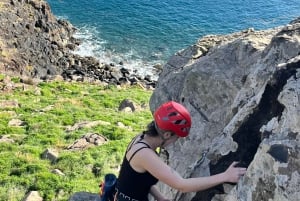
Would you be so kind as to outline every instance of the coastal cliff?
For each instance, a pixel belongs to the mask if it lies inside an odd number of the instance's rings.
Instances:
[[[155,80],[152,80],[150,75],[141,76],[137,73],[130,72],[126,67],[118,68],[112,63],[104,63],[93,57],[83,57],[72,52],[80,45],[81,41],[73,37],[76,30],[68,21],[62,19],[58,19],[52,14],[48,3],[42,0],[1,0],[0,5],[0,72],[45,80],[57,79],[59,75],[63,80],[70,81],[100,82],[119,85],[124,84],[130,84],[128,85],[139,84],[146,88],[151,88],[155,87]]]
[[[23,1],[11,0],[1,1],[0,14],[1,24],[0,41],[1,49],[0,60],[1,58],[0,70],[7,73],[11,72],[16,75],[18,74],[32,77],[45,78],[48,76],[60,74],[70,65],[71,56],[69,52],[76,47],[78,41],[72,37],[75,29],[71,24],[64,20],[59,20],[54,17],[50,10],[49,6],[46,2],[38,0],[27,0]]]

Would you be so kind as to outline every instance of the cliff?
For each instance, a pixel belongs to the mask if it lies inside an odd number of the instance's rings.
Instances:
[[[111,84],[140,84],[147,88],[151,88],[155,87],[155,82],[149,75],[143,76],[131,73],[125,66],[122,68],[116,68],[114,63],[106,64],[93,57],[82,57],[73,53],[73,52],[82,42],[72,36],[76,30],[68,21],[56,18],[51,12],[49,5],[43,0],[2,0],[0,3],[0,72],[7,74],[23,76],[45,80],[57,79],[58,74],[63,79],[67,81],[72,81],[101,82]]]
[[[222,172],[234,161],[240,161],[239,165],[248,168],[246,175],[241,179],[237,185],[228,184],[220,185],[202,192],[184,194],[173,190],[165,185],[160,185],[161,190],[167,195],[175,200],[212,201],[236,201],[241,200],[246,201],[257,200],[296,201],[300,198],[299,175],[300,162],[299,157],[300,105],[300,19],[296,19],[285,26],[263,31],[255,31],[251,29],[232,34],[221,36],[207,36],[202,38],[195,44],[173,56],[164,67],[150,101],[150,106],[152,111],[163,102],[169,100],[176,100],[186,106],[192,115],[192,126],[190,136],[186,139],[181,140],[170,151],[170,165],[185,177],[206,176]]]
[[[5,0],[1,1],[0,14],[1,24],[0,41],[1,49],[0,60],[1,58],[0,70],[7,73],[11,72],[15,74],[31,76],[32,77],[45,78],[52,75],[60,74],[69,65],[66,61],[70,60],[70,56],[69,51],[75,48],[76,42],[72,35],[76,29],[71,24],[66,21],[56,19],[51,12],[48,4],[43,1],[37,0],[27,0],[23,1],[11,0]]]

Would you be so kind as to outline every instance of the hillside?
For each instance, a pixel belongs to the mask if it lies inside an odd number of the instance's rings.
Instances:
[[[0,79],[0,162],[1,169],[0,176],[0,200],[14,201],[23,200],[28,193],[32,194],[36,192],[44,200],[68,200],[74,192],[83,191],[95,194],[99,192],[99,184],[105,174],[111,172],[117,174],[127,143],[133,136],[142,131],[145,126],[152,119],[148,104],[151,93],[153,92],[136,87],[118,88],[112,84],[108,86],[96,84],[61,82],[57,81],[49,82],[30,80],[23,80],[18,77],[12,77],[1,74]],[[131,104],[124,104],[129,96],[135,108],[130,108]],[[31,196],[27,200],[34,200]]]

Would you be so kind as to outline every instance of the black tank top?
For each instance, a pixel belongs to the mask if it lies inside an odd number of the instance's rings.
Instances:
[[[127,150],[125,155],[123,161],[120,172],[118,178],[117,187],[118,191],[134,199],[141,201],[148,201],[148,196],[151,186],[157,183],[158,181],[157,179],[148,172],[141,173],[137,172],[131,167],[130,162],[131,160],[137,152],[145,148],[149,148],[151,147],[147,144],[139,140],[139,141],[134,144],[141,143],[145,145],[145,146],[138,149],[133,153],[129,160],[126,157],[127,152],[129,151],[133,143],[131,145]]]

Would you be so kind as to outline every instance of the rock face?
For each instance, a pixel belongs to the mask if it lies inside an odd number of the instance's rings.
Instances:
[[[297,201],[300,196],[300,179],[299,175],[300,163],[299,145],[300,117],[300,17],[285,26],[263,31],[246,30],[241,32],[223,36],[207,36],[199,40],[198,43],[174,55],[164,67],[150,101],[150,107],[153,112],[162,103],[168,100],[175,100],[186,106],[192,115],[192,126],[190,135],[185,139],[180,140],[169,150],[171,166],[177,170],[183,177],[189,177],[206,176],[224,171],[234,161],[240,161],[240,165],[248,168],[246,175],[241,179],[237,185],[225,184],[200,192],[183,194],[163,184],[159,184],[160,188],[164,194],[175,200],[205,201],[209,200],[218,201],[224,200],[231,201],[239,200],[248,201],[256,200]]]
[[[2,71],[25,75],[32,77],[43,77],[62,73],[63,69],[61,66],[66,67],[67,63],[63,60],[67,60],[68,55],[68,51],[75,47],[74,43],[75,39],[71,37],[75,30],[75,29],[69,22],[62,20],[57,20],[50,11],[50,7],[45,1],[35,0],[2,0],[1,5],[0,14],[1,22],[0,26],[1,30],[0,35],[0,60],[1,58],[0,70]]]

